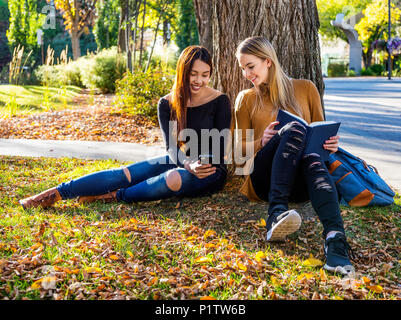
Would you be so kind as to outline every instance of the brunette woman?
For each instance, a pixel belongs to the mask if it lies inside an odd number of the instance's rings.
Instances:
[[[175,83],[170,94],[160,99],[158,105],[158,117],[167,152],[165,156],[151,159],[120,168],[96,172],[61,184],[34,196],[21,200],[21,204],[25,209],[40,206],[44,208],[51,206],[57,201],[79,197],[79,202],[91,202],[96,200],[111,201],[120,201],[128,203],[143,201],[149,201],[167,198],[175,196],[182,197],[189,197],[200,196],[216,192],[223,188],[227,175],[226,165],[224,161],[225,141],[230,132],[231,114],[230,102],[226,95],[209,87],[208,83],[213,71],[211,57],[206,48],[199,46],[189,46],[182,52],[177,63]],[[213,156],[213,163],[200,163],[198,156],[201,152]],[[213,137],[207,135],[208,131],[214,133]]]
[[[247,141],[245,132],[241,132],[242,139],[237,142],[243,153],[248,155],[247,148],[252,147],[254,151],[246,166],[249,170],[245,182],[240,191],[251,200],[264,200],[269,202],[268,216],[266,221],[267,233],[266,237],[267,241],[283,240],[286,236],[298,230],[301,224],[301,218],[296,210],[289,210],[288,202],[302,202],[310,199],[313,207],[323,225],[324,249],[326,257],[326,269],[346,274],[353,271],[349,256],[349,247],[346,238],[335,186],[325,165],[318,154],[304,154],[306,128],[299,122],[289,123],[278,131],[274,127],[279,124],[275,120],[279,109],[286,110],[303,118],[309,123],[324,120],[320,96],[315,86],[311,81],[290,79],[282,70],[274,49],[270,42],[265,37],[252,37],[244,40],[237,48],[236,56],[245,78],[252,82],[253,88],[239,92],[235,106],[236,128],[237,132],[252,129],[254,133],[253,141]],[[325,149],[334,152],[338,149],[339,137],[335,136],[328,139],[324,145]]]

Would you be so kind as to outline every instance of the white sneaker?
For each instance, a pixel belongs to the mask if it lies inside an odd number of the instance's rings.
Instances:
[[[292,209],[282,213],[274,214],[270,215],[266,223],[266,226],[268,230],[266,238],[267,241],[280,241],[284,240],[286,236],[295,232],[300,228],[302,221],[300,216],[297,211]]]

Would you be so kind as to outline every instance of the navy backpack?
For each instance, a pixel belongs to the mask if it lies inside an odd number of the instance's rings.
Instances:
[[[393,204],[395,193],[384,181],[379,175],[375,167],[369,165],[363,160],[355,156],[341,148],[338,148],[338,151],[330,155],[328,160],[329,164],[328,169],[335,183],[342,204],[347,204],[351,206],[361,207],[366,206],[385,206]]]

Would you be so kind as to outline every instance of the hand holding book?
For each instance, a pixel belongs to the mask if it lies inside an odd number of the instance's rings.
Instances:
[[[332,137],[330,137],[327,141],[326,139],[324,146],[323,144],[324,149],[328,150],[331,153],[333,153],[337,151],[339,147],[339,141],[340,137],[337,135]]]
[[[266,128],[263,134],[261,142],[261,146],[263,147],[278,131],[277,129],[276,131],[274,127],[280,123],[277,121],[275,121],[271,123]]]

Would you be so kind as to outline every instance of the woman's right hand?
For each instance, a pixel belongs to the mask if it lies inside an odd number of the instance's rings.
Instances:
[[[187,170],[198,178],[201,179],[205,178],[215,173],[216,171],[216,167],[211,164],[201,164],[199,160],[195,161],[185,161],[184,164],[185,169]]]
[[[278,121],[274,121],[269,124],[264,131],[261,142],[262,147],[264,147],[269,140],[278,132],[278,130],[274,130],[274,127],[280,123]]]

